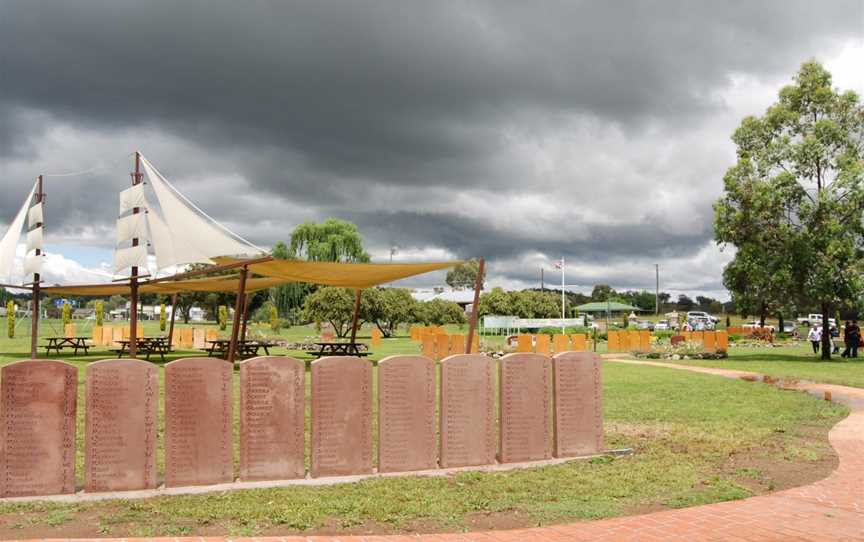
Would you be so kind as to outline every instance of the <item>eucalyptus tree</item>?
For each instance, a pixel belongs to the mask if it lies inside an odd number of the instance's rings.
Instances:
[[[724,194],[715,205],[715,235],[717,243],[734,245],[738,250],[724,273],[725,284],[735,296],[746,301],[778,305],[807,303],[818,306],[823,318],[822,359],[830,359],[829,317],[834,309],[859,297],[864,289],[864,149],[864,113],[857,93],[833,89],[830,73],[814,60],[803,64],[792,83],[781,90],[777,101],[762,117],[748,116],[731,136],[737,148],[737,161],[724,176]]]

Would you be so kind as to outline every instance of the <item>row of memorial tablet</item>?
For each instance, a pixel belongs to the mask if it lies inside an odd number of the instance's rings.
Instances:
[[[520,462],[590,454],[602,451],[602,407],[599,357],[591,353],[566,352],[553,358],[531,353],[510,354],[499,361],[500,389],[496,390],[495,360],[478,354],[452,356],[440,362],[441,408],[436,421],[436,363],[422,356],[392,356],[379,362],[378,425],[378,472],[396,472],[491,464],[500,462]],[[75,491],[75,455],[77,368],[62,361],[34,360],[14,363],[1,368],[0,493],[3,497],[70,493]],[[87,366],[85,436],[85,490],[90,492],[146,489],[158,486],[156,468],[158,366],[139,360],[122,359],[96,362]],[[165,365],[165,486],[172,487],[224,483],[233,481],[233,421],[232,364],[212,358],[187,358]],[[305,477],[305,363],[288,357],[258,357],[240,363],[240,479],[245,480],[279,480]],[[373,473],[372,363],[356,357],[329,357],[311,364],[311,477]],[[500,411],[494,413],[497,392]]]

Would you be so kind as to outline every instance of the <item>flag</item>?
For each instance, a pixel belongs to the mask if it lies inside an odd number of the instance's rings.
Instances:
[[[554,263],[554,267],[557,269],[563,269],[564,265],[564,261],[563,258]]]

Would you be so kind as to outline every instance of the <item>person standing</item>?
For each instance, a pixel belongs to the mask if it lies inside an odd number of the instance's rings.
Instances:
[[[844,328],[843,332],[845,349],[841,354],[841,358],[848,358],[851,353],[851,340],[850,336],[851,332],[851,322],[847,320],[844,324]]]
[[[831,354],[836,354],[840,352],[838,343],[840,335],[839,327],[836,325],[832,325],[829,330],[830,335],[831,339],[832,350]]]
[[[821,340],[821,331],[817,325],[813,325],[808,334],[808,339],[811,343],[814,354],[818,354]]]
[[[850,353],[849,357],[854,358],[858,358],[858,349],[861,343],[861,330],[856,321],[853,320],[850,327],[851,331],[851,338],[849,339],[850,349]]]

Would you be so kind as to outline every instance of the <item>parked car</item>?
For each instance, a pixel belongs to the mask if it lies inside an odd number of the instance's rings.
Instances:
[[[796,330],[797,326],[795,322],[789,321],[784,321],[783,328],[783,332],[786,333],[792,333]]]
[[[811,313],[806,316],[797,318],[797,322],[801,325],[806,326],[817,325],[821,325],[822,321],[822,315],[817,313]],[[836,320],[832,318],[829,318],[829,325],[834,326],[836,325]]]
[[[687,318],[691,328],[695,330],[714,330],[716,326],[714,321],[709,318],[705,317],[695,317],[691,318]]]
[[[671,329],[668,320],[659,320],[654,326],[654,331],[659,331],[663,330],[663,331]]]
[[[647,329],[654,332],[655,326],[654,322],[647,320],[638,320],[635,325],[636,329],[642,330]]]
[[[698,318],[704,318],[710,320],[713,324],[719,323],[720,319],[717,317],[711,315],[706,312],[702,311],[687,311],[687,320],[692,320]]]

